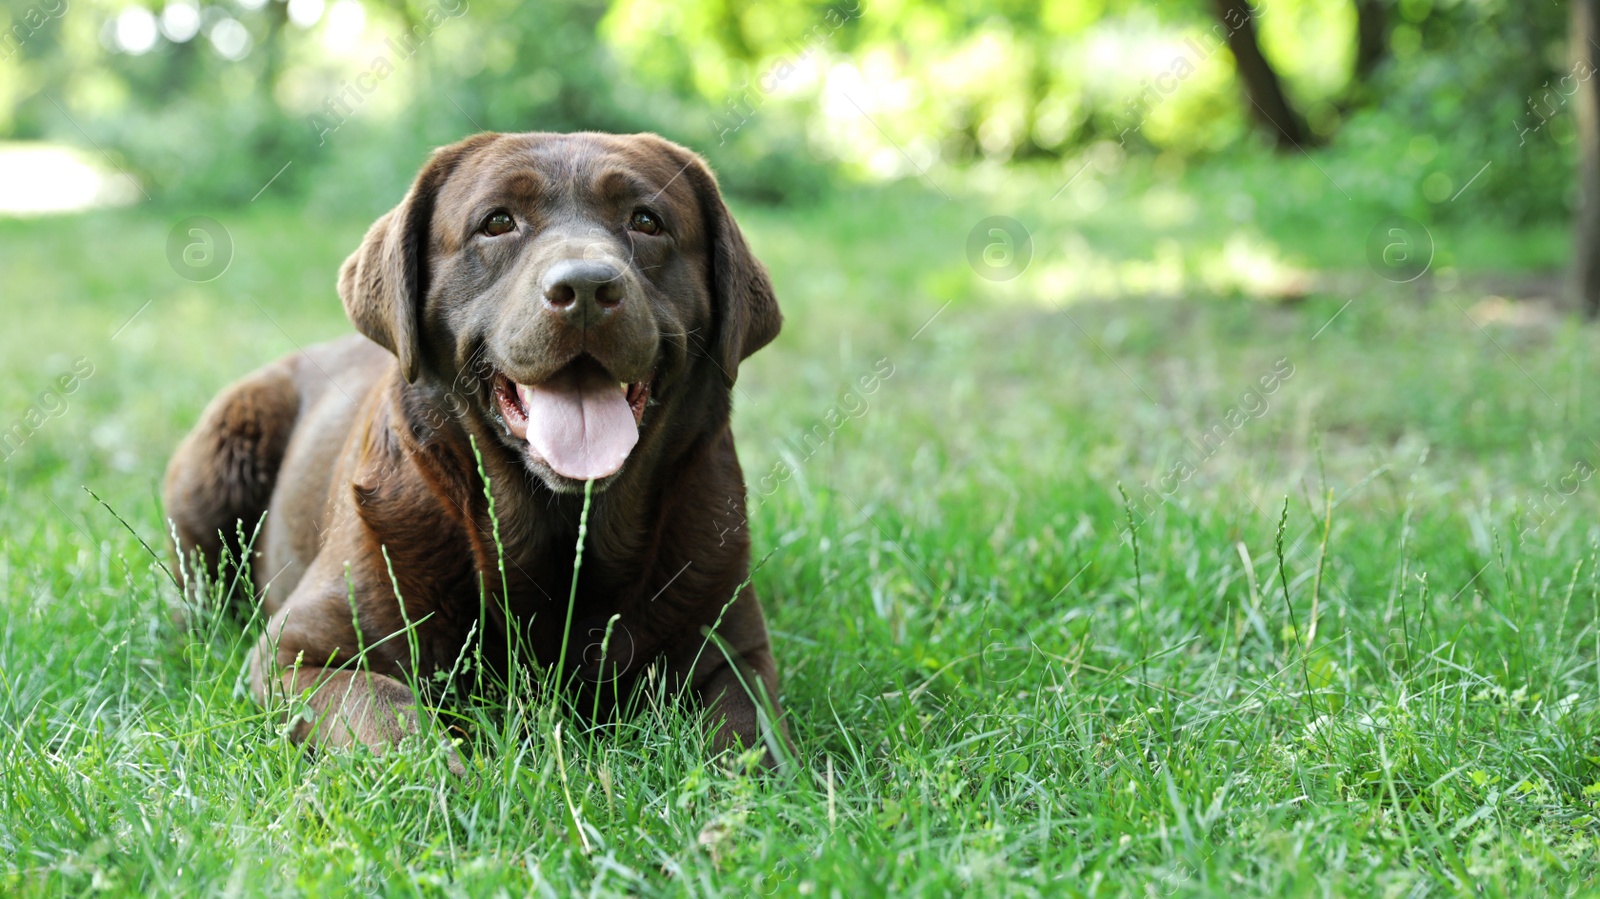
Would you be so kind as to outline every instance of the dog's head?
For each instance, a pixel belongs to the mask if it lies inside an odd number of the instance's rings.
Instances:
[[[776,337],[782,321],[770,281],[727,210],[709,170],[697,155],[653,134],[481,134],[435,152],[400,205],[377,221],[340,271],[339,292],[349,316],[361,333],[396,354],[404,378],[427,389],[459,415],[479,416],[552,491],[580,492],[586,479],[604,487],[652,432],[671,427],[667,419],[688,416],[709,425],[725,412],[740,361]]]

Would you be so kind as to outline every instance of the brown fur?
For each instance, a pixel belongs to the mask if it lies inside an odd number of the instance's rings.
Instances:
[[[254,695],[312,693],[313,718],[296,724],[294,738],[332,746],[363,744],[380,749],[418,729],[417,702],[404,682],[452,667],[476,625],[486,662],[503,671],[509,627],[538,663],[554,666],[559,655],[582,499],[580,486],[543,467],[503,426],[492,395],[492,371],[535,384],[586,352],[620,380],[654,385],[637,444],[620,471],[596,484],[563,681],[630,686],[653,660],[669,682],[705,703],[717,748],[757,745],[767,738],[746,685],[776,704],[777,680],[760,605],[750,586],[744,485],[729,424],[730,392],[740,361],[776,336],[781,320],[770,281],[727,212],[712,176],[695,154],[653,135],[482,134],[436,152],[399,206],[378,220],[340,272],[339,293],[360,334],[278,360],[222,392],[175,453],[168,470],[164,499],[183,558],[197,557],[209,574],[266,515],[250,561],[269,621],[251,666]],[[557,262],[580,257],[616,263],[623,300],[607,317],[573,325],[544,305],[539,278]],[[645,237],[624,227],[639,205],[660,212],[667,236]],[[517,233],[485,240],[477,225],[497,206],[514,214]],[[496,521],[491,520],[473,444],[492,485]],[[598,640],[612,616],[620,616],[604,658]],[[711,627],[732,650],[736,667],[706,637]],[[416,657],[402,635],[407,621],[415,623]],[[504,590],[494,534],[504,545]],[[479,621],[481,590],[489,613]]]

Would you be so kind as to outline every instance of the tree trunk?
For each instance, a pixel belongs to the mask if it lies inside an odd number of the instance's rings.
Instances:
[[[1357,26],[1357,45],[1352,82],[1354,86],[1364,85],[1387,53],[1388,45],[1388,0],[1356,0]]]
[[[1576,126],[1579,148],[1579,193],[1575,225],[1575,281],[1582,309],[1590,317],[1600,316],[1600,95],[1594,77],[1581,78],[1576,101]],[[1595,43],[1600,40],[1600,0],[1574,0],[1571,4],[1571,36],[1576,67],[1587,66],[1590,73],[1594,72],[1600,54]]]
[[[1257,39],[1251,0],[1213,0],[1213,7],[1225,33],[1226,41],[1235,59],[1237,72],[1251,107],[1251,115],[1272,137],[1280,150],[1309,145],[1315,141],[1303,117],[1292,107],[1276,73],[1261,52]]]

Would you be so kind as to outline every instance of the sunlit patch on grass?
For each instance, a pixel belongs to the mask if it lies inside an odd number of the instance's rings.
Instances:
[[[1313,288],[1314,273],[1294,263],[1278,245],[1251,233],[1236,229],[1217,245],[1185,245],[1172,238],[1156,240],[1141,256],[1124,256],[1111,249],[1099,247],[1078,230],[1034,236],[1047,250],[1022,276],[994,287],[993,294],[1004,301],[1036,304],[1048,308],[1053,304],[1132,298],[1174,298],[1202,295],[1283,299],[1303,296]]]
[[[81,211],[100,207],[126,205],[136,201],[140,189],[132,176],[109,168],[89,154],[64,146],[38,142],[0,142],[0,216],[20,216]]]

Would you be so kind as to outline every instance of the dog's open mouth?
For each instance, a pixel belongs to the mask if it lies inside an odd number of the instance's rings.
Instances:
[[[648,381],[629,383],[619,381],[591,357],[584,354],[536,386],[520,384],[497,372],[493,395],[508,429],[514,438],[527,441],[530,452],[559,475],[574,480],[597,480],[618,472],[636,443],[651,390]]]

